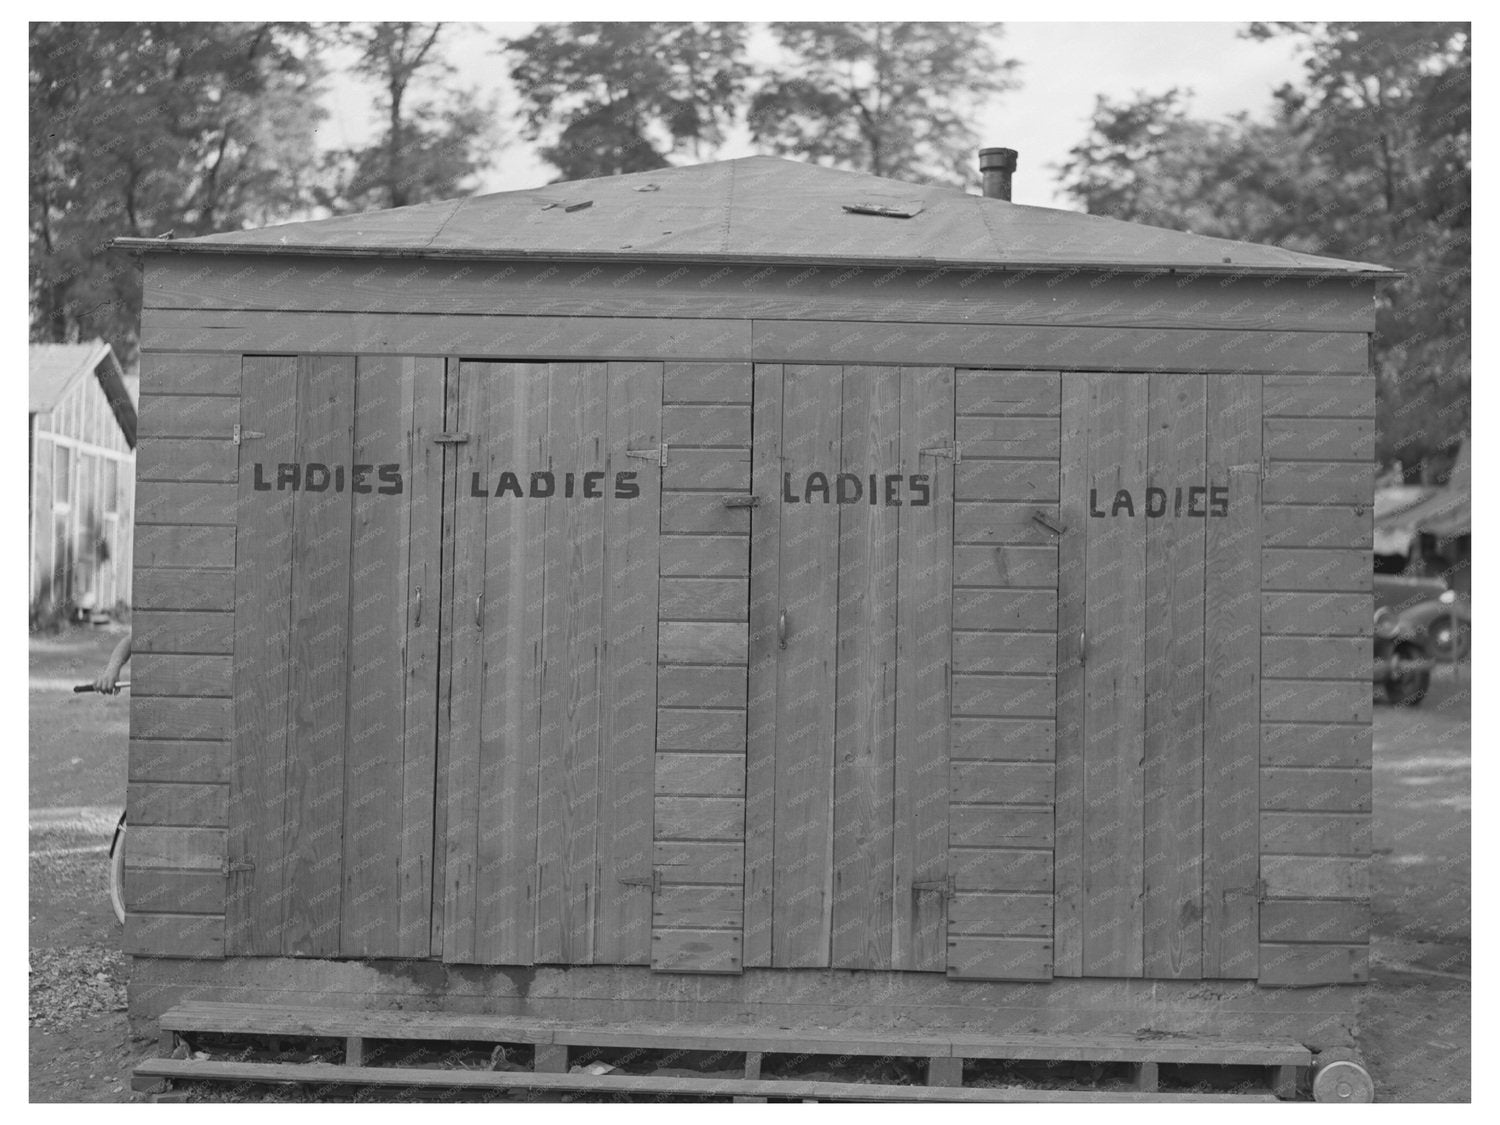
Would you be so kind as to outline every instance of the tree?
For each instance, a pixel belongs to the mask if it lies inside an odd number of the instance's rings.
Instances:
[[[1385,462],[1400,460],[1410,475],[1431,479],[1447,469],[1469,424],[1471,306],[1470,229],[1471,169],[1471,53],[1468,23],[1347,23],[1250,25],[1251,37],[1293,36],[1303,45],[1306,85],[1283,87],[1276,95],[1281,117],[1317,152],[1324,182],[1319,189],[1341,219],[1328,233],[1327,252],[1382,261],[1406,272],[1406,277],[1382,288],[1376,335],[1376,369],[1379,391],[1377,455]]]
[[[444,101],[429,95],[455,72],[442,56],[438,41],[446,25],[400,22],[349,26],[335,33],[342,44],[358,52],[352,70],[380,87],[377,103],[385,119],[384,129],[369,147],[334,151],[324,159],[333,183],[320,197],[333,211],[368,210],[456,197],[473,190],[476,176],[488,166],[497,147],[494,103],[482,104],[473,90],[448,90]]]
[[[1243,115],[1214,123],[1190,116],[1181,90],[1120,103],[1099,99],[1089,133],[1059,169],[1065,190],[1090,211],[1315,253],[1393,265],[1408,276],[1380,287],[1374,354],[1378,393],[1377,458],[1385,465],[1400,459],[1410,475],[1439,476],[1468,429],[1470,301],[1470,50],[1467,24],[1251,24],[1251,37],[1296,36],[1304,50],[1307,81],[1277,90],[1270,122],[1257,122]]]
[[[690,152],[696,158],[721,144],[742,100],[750,70],[744,59],[746,28],[739,23],[576,23],[543,24],[524,37],[502,41],[502,50],[513,58],[511,77],[521,97],[519,115],[525,140],[542,143],[539,153],[565,181],[668,167],[671,157]]]
[[[1015,60],[998,58],[992,43],[1001,33],[1001,25],[966,23],[775,23],[771,30],[790,61],[771,71],[751,102],[750,123],[753,141],[774,152],[890,177],[968,185],[978,180],[974,154],[979,139],[970,122],[987,100],[1017,87]]]
[[[1300,209],[1302,176],[1307,154],[1301,140],[1279,123],[1259,123],[1242,114],[1217,123],[1193,118],[1187,110],[1192,91],[1173,88],[1158,96],[1137,91],[1133,99],[1119,102],[1098,96],[1089,132],[1057,169],[1067,192],[1089,212],[1157,226],[1182,228],[1219,237],[1272,242],[1313,253],[1321,247]]]
[[[32,24],[30,39],[29,235],[31,266],[31,338],[37,342],[102,337],[128,362],[134,356],[140,299],[138,271],[129,256],[106,248],[119,235],[146,236],[171,232],[180,237],[274,221],[311,205],[311,185],[302,172],[321,110],[315,101],[322,75],[315,36],[302,25],[254,24]]]

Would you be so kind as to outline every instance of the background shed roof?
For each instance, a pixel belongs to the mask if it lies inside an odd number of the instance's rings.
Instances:
[[[1201,236],[1063,210],[1022,205],[936,186],[920,185],[766,156],[754,157],[589,180],[170,242],[123,238],[119,244],[135,249],[317,253],[407,253],[427,256],[526,257],[625,257],[672,260],[722,260],[1027,267],[1181,268],[1215,272],[1388,273],[1384,267],[1303,254],[1274,247]],[[905,218],[846,211],[865,204],[915,213]]]
[[[109,344],[99,339],[77,344],[31,344],[29,351],[29,413],[51,411],[78,381],[94,372],[129,445],[133,448],[136,440],[136,409],[119,364]]]

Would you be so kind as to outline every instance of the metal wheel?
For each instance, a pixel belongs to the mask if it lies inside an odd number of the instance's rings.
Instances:
[[[1392,658],[1392,671],[1384,686],[1388,701],[1395,706],[1417,706],[1425,698],[1430,682],[1430,675],[1422,650],[1414,644],[1398,644]]]
[[[109,896],[114,913],[119,923],[124,925],[126,915],[123,888],[125,849],[126,814],[122,812],[114,834],[109,853],[110,868],[109,873]]]
[[[1313,1086],[1314,1100],[1318,1102],[1349,1103],[1370,1103],[1374,1101],[1374,1091],[1373,1080],[1366,1068],[1357,1060],[1349,1058],[1336,1058],[1325,1062],[1320,1060],[1314,1071]]]

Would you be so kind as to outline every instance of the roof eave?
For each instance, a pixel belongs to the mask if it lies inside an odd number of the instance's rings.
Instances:
[[[125,384],[123,370],[111,347],[105,344],[103,355],[95,359],[92,369],[121,430],[132,450],[136,449],[138,424],[136,409]]]
[[[783,254],[614,252],[550,250],[546,251],[446,248],[250,244],[121,237],[112,241],[112,247],[131,253],[148,253],[383,258],[483,261],[623,261],[666,264],[727,263],[754,265],[956,269],[997,272],[1096,270],[1121,273],[1184,274],[1211,276],[1304,277],[1334,276],[1373,280],[1397,280],[1405,274],[1387,267],[1355,263],[1352,269],[1305,265],[1256,265],[1129,262],[1111,261],[1034,261],[987,262],[967,259],[900,257],[893,258]]]

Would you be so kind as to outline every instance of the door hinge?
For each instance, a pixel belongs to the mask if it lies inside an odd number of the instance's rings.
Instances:
[[[650,888],[654,894],[660,891],[660,869],[653,869],[649,875],[637,876],[620,876],[617,881],[621,884],[629,886],[642,886]]]
[[[646,449],[626,449],[626,457],[650,461],[661,466],[666,466],[668,459],[668,443],[662,443],[658,446]]]
[[[731,509],[757,508],[761,502],[760,497],[756,495],[747,495],[745,496],[732,496],[723,500],[723,507]]]
[[[948,459],[956,464],[962,461],[961,445],[956,441],[928,447],[919,448],[919,456],[928,456]]]
[[[470,439],[470,434],[466,432],[443,432],[433,436],[430,440],[436,443],[447,444],[460,444],[467,443]]]
[[[252,439],[263,438],[267,436],[265,432],[255,431],[243,429],[239,423],[236,423],[233,428],[233,442],[238,447],[243,441]]]
[[[255,871],[256,865],[251,861],[230,861],[226,860],[222,866],[222,874],[226,877],[234,872]]]

